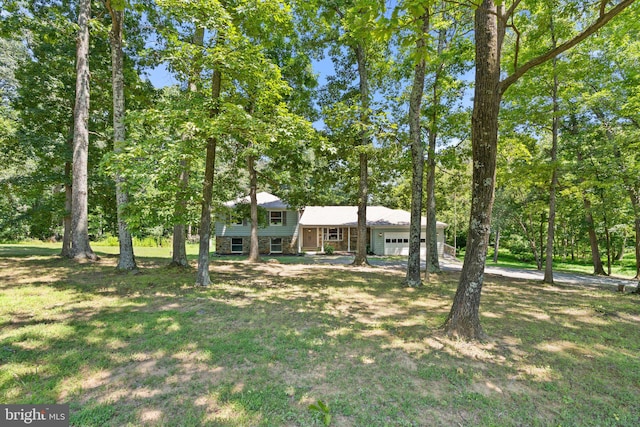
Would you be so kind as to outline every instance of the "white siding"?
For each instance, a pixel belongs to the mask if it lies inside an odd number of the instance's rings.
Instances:
[[[399,233],[408,233],[408,227],[386,227],[384,228],[373,228],[371,232],[373,241],[372,250],[376,255],[384,255],[385,243],[385,233],[394,233],[391,235],[396,235]],[[444,229],[438,227],[437,232],[437,243],[439,256],[443,256],[444,245],[443,247],[444,239]],[[424,227],[421,231],[422,238],[425,238],[426,234],[426,230]]]

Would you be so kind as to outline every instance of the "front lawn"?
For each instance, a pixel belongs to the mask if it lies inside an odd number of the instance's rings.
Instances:
[[[73,426],[203,426],[294,426],[323,425],[323,415],[307,407],[320,400],[328,405],[333,426],[492,425],[636,426],[640,421],[640,297],[583,287],[547,286],[535,282],[486,276],[481,309],[482,322],[491,340],[478,345],[445,338],[439,329],[448,312],[457,283],[458,272],[431,276],[436,281],[418,290],[402,287],[403,270],[274,262],[252,265],[233,259],[213,258],[211,268],[213,286],[205,289],[193,286],[195,272],[166,268],[166,255],[138,253],[141,275],[115,272],[116,257],[102,252],[100,262],[78,263],[56,257],[57,249],[0,244],[0,403],[70,403]]]

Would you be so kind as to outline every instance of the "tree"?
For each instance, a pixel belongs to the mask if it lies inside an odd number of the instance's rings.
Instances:
[[[97,259],[90,246],[88,231],[88,176],[87,171],[89,135],[88,125],[90,96],[89,91],[89,22],[91,11],[91,0],[80,0],[79,5],[76,63],[77,76],[76,85],[76,97],[74,111],[73,164],[72,203],[72,210],[71,257],[77,259],[87,258],[93,260]]]
[[[189,183],[191,164],[191,156],[187,154],[180,161],[179,182],[176,194],[174,213],[174,222],[172,242],[172,261],[169,265],[183,268],[189,266],[186,253],[186,235],[187,227],[185,223],[185,218],[188,210],[187,203],[187,198]],[[188,88],[190,92],[195,94],[198,90],[197,85],[201,71],[197,66],[193,71],[193,75],[188,83]],[[193,35],[193,45],[202,47],[204,40],[204,29],[200,26],[196,26]],[[187,135],[183,135],[184,140]]]
[[[417,20],[417,35],[415,44],[416,58],[413,81],[409,103],[408,119],[409,123],[409,137],[411,150],[412,170],[411,193],[411,219],[409,233],[409,246],[408,265],[406,277],[406,284],[411,287],[415,287],[421,285],[420,272],[420,258],[422,219],[423,185],[424,175],[424,151],[422,139],[421,111],[425,80],[426,64],[425,52],[430,25],[430,13],[428,7]]]
[[[317,11],[319,24],[318,37],[325,42],[333,61],[337,74],[331,78],[327,90],[331,94],[320,102],[323,107],[325,124],[335,134],[340,131],[341,136],[335,138],[352,145],[345,152],[346,156],[356,155],[358,173],[356,198],[358,209],[356,253],[352,265],[367,265],[367,240],[366,212],[369,201],[369,172],[371,156],[375,150],[373,146],[374,133],[372,99],[375,91],[372,84],[385,49],[378,36],[379,24],[378,19],[384,9],[384,1],[352,0],[342,2],[330,0],[319,0],[308,3],[307,7]],[[358,82],[356,89],[352,85],[356,78]]]
[[[443,111],[448,111],[451,117],[457,116],[451,101],[459,96],[457,80],[452,76],[461,72],[467,57],[461,35],[464,20],[456,15],[455,8],[442,1],[425,2],[405,1],[397,5],[389,21],[389,28],[393,32],[399,59],[395,67],[406,80],[408,96],[400,98],[408,101],[409,107],[405,117],[399,119],[398,129],[403,129],[403,124],[408,123],[408,135],[411,158],[411,186],[409,190],[411,201],[411,216],[408,265],[405,282],[410,286],[420,285],[420,258],[425,158],[424,136],[428,137],[426,198],[428,271],[437,272],[439,268],[436,227],[436,146],[441,136],[450,137],[439,133],[439,128],[446,128]],[[397,98],[397,92],[405,90],[404,84],[389,91],[389,98]],[[406,105],[394,105],[393,109],[404,111]],[[410,68],[413,77],[408,76]]]
[[[120,153],[125,142],[126,133],[125,128],[125,112],[123,48],[124,2],[106,0],[106,7],[112,19],[112,24],[109,37],[111,47],[112,65],[113,123],[113,148],[115,154]],[[116,269],[123,270],[137,270],[133,249],[132,237],[122,211],[128,202],[129,195],[123,188],[121,175],[116,173],[115,178],[118,226],[119,248],[119,260]]]
[[[550,159],[553,167],[552,176],[549,188],[549,211],[546,246],[545,251],[545,269],[543,283],[553,284],[553,261],[555,228],[556,206],[556,196],[558,184],[558,169],[557,162],[558,158],[557,154],[558,150],[559,126],[559,97],[558,93],[559,89],[558,62],[557,56],[552,59],[553,72],[552,77],[553,81],[551,90],[552,108],[552,145],[550,155]],[[555,31],[553,16],[550,20],[550,30],[552,43],[551,48],[557,48],[557,37]]]
[[[521,49],[534,47],[527,45],[519,46],[520,37],[517,33],[513,67],[502,79],[502,50],[508,26],[516,26],[515,18],[530,19],[527,11],[516,14],[522,1],[516,0],[507,7],[492,0],[483,0],[475,12],[475,40],[476,64],[472,132],[473,171],[472,202],[469,226],[467,249],[460,279],[451,309],[444,326],[446,333],[469,339],[482,339],[486,336],[480,324],[479,315],[480,298],[484,277],[484,269],[490,233],[490,220],[493,207],[500,105],[503,94],[508,88],[530,70],[546,62],[583,41],[632,4],[634,0],[624,0],[607,10],[608,1],[600,2],[596,11],[597,17],[593,23],[581,26],[582,31],[553,48],[547,48],[540,52],[524,51],[531,57],[521,65],[519,55]]]
[[[200,234],[197,277],[195,282],[201,286],[208,286],[211,282],[209,275],[209,247],[211,236],[211,223],[214,176],[215,171],[216,151],[218,140],[217,136],[209,136],[207,139],[205,163],[205,174],[203,184],[202,209],[199,226]],[[213,106],[210,110],[210,118],[214,119],[220,112],[219,106],[220,102],[222,81],[222,72],[218,69],[214,68],[211,80],[211,103]],[[217,42],[221,45],[224,41],[224,35],[219,33]]]

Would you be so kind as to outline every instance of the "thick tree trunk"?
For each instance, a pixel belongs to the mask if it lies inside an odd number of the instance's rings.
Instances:
[[[198,264],[196,284],[202,286],[207,286],[211,284],[209,273],[209,256],[211,232],[211,223],[213,186],[214,180],[217,139],[214,137],[209,137],[207,141],[205,171],[203,186],[202,208],[200,222],[200,234]],[[210,113],[211,117],[216,117],[219,113],[219,103],[221,91],[221,83],[222,79],[221,72],[217,69],[213,71],[212,80],[212,101],[214,106]]]
[[[406,285],[412,287],[421,285],[420,272],[420,266],[421,228],[424,169],[424,151],[421,134],[421,107],[424,88],[426,65],[426,59],[422,57],[414,67],[414,79],[409,102],[409,137],[411,145],[412,171],[411,202],[411,211],[409,235],[409,245],[408,264],[406,276]],[[429,17],[427,11],[421,18],[420,31],[421,35],[416,42],[416,51],[422,51],[426,43],[425,38],[429,28]]]
[[[357,215],[358,215],[356,252],[353,263],[355,266],[368,264],[367,257],[367,234],[366,217],[368,198],[368,156],[367,152],[370,140],[369,135],[369,95],[368,72],[365,51],[363,45],[358,45],[354,48],[356,56],[359,77],[360,101],[360,119],[362,128],[359,146],[360,150],[359,155],[359,166],[360,170],[358,192],[358,204]]]
[[[114,153],[119,154],[122,150],[126,137],[125,120],[124,74],[123,67],[123,50],[122,46],[123,34],[124,10],[117,10],[112,7],[111,1],[106,2],[112,21],[112,25],[109,37],[111,46],[112,72],[113,114],[114,140]],[[115,177],[119,250],[119,260],[116,269],[123,270],[137,270],[133,249],[132,238],[122,211],[128,203],[129,195],[123,188],[124,180],[117,171]]]
[[[171,267],[177,267],[184,268],[189,266],[188,259],[186,253],[186,232],[184,224],[174,224],[172,242],[172,260],[169,265]]]
[[[484,0],[475,12],[476,66],[473,114],[472,115],[472,149],[473,163],[472,194],[467,249],[457,290],[449,315],[444,324],[445,331],[448,335],[463,337],[467,339],[485,339],[485,334],[480,324],[479,313],[480,299],[484,276],[484,270],[490,233],[490,222],[494,198],[497,146],[498,120],[501,99],[500,76],[500,61],[502,40],[504,36],[504,29],[498,24],[498,14],[502,15],[501,10],[491,0]]]
[[[72,204],[71,249],[71,257],[77,259],[89,258],[93,260],[98,259],[90,247],[88,232],[88,147],[89,139],[88,122],[90,97],[89,92],[89,32],[88,23],[91,13],[91,0],[81,0],[79,6],[77,47],[76,60],[76,92],[74,118],[73,160]]]
[[[256,263],[260,262],[258,231],[258,216],[257,193],[257,172],[255,168],[255,157],[251,155],[247,157],[247,162],[249,174],[249,180],[250,184],[249,188],[250,204],[250,218],[251,222],[250,239],[250,250],[248,260],[251,263]]]

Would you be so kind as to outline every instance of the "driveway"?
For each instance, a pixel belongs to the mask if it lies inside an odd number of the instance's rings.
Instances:
[[[554,282],[560,284],[590,286],[617,290],[619,285],[625,285],[627,292],[637,289],[638,284],[638,280],[627,279],[618,277],[596,276],[585,274],[561,272],[554,272]],[[485,268],[485,274],[521,279],[537,281],[542,281],[544,277],[544,272],[533,269],[523,269],[489,266]],[[371,256],[367,258],[371,265],[388,268],[406,269],[407,260],[396,257],[389,257]],[[353,260],[353,256],[347,255],[335,255],[331,256],[323,255],[306,255],[313,258],[315,263],[342,264],[350,264]],[[461,271],[462,267],[462,261],[452,258],[447,257],[441,261],[440,267],[445,271]],[[421,262],[421,268],[425,269],[425,263]]]

